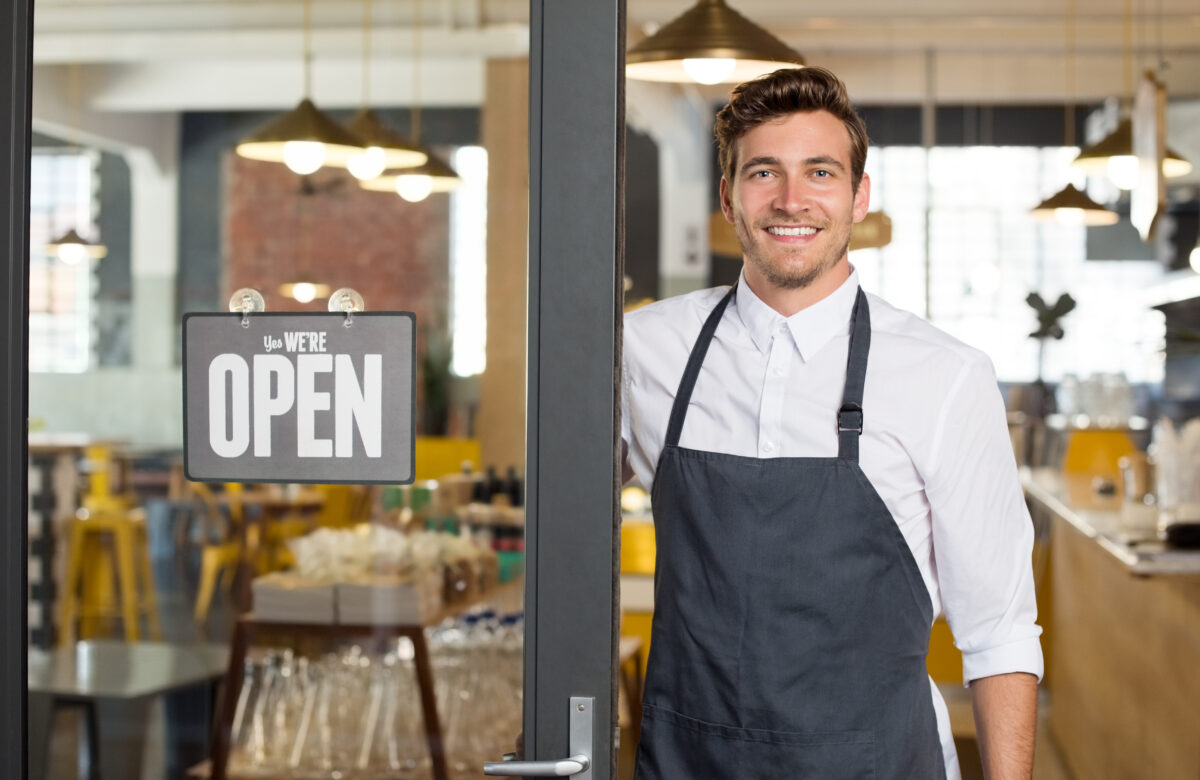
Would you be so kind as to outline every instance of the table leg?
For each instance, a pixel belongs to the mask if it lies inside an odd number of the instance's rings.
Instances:
[[[249,639],[247,626],[240,620],[235,623],[230,651],[229,664],[219,697],[212,737],[211,766],[210,780],[226,780],[227,764],[231,747],[233,719],[244,673],[244,663]]]
[[[54,703],[52,694],[29,691],[27,697],[27,780],[44,780],[47,769],[51,734],[54,717]]]
[[[423,630],[419,628],[407,633],[414,646],[414,663],[421,702],[427,741],[430,753],[434,780],[447,780],[448,776],[446,764],[443,736],[436,701],[430,660]]]
[[[99,767],[101,780],[129,780],[142,777],[145,741],[145,734],[147,729],[150,699],[144,697],[133,699],[98,699],[95,703],[95,730],[98,741]]]
[[[250,529],[248,525],[252,522],[248,516],[242,518],[241,544],[241,557],[236,571],[235,592],[235,600],[236,608],[239,613],[251,612],[253,599],[252,590],[252,584],[257,572],[258,541],[259,535],[256,529]]]
[[[213,693],[216,686],[215,681],[207,681],[196,685],[174,691],[165,696],[166,734],[166,766],[168,780],[183,780],[189,767],[198,763],[210,754],[210,731],[214,722]]]

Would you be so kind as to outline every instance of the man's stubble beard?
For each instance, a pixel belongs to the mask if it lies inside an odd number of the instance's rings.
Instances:
[[[793,290],[807,288],[828,271],[835,267],[840,260],[847,255],[850,239],[849,234],[836,252],[828,252],[817,258],[816,262],[804,264],[798,272],[789,272],[787,263],[773,263],[759,244],[754,241],[746,228],[744,219],[739,216],[735,223],[736,231],[743,253],[745,261],[753,265],[771,285],[779,289]],[[784,260],[792,255],[792,251],[785,251],[782,256]]]

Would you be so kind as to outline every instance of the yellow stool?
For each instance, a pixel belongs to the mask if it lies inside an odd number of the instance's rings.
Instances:
[[[65,646],[74,641],[76,618],[81,621],[80,634],[85,638],[102,620],[120,617],[123,621],[125,640],[134,642],[140,638],[140,617],[145,614],[150,635],[155,640],[162,639],[150,561],[144,511],[139,508],[125,511],[106,509],[89,512],[85,510],[73,521],[62,607],[61,643]],[[119,608],[113,604],[112,575],[114,553]]]

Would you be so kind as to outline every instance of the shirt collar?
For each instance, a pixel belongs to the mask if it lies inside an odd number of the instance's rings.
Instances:
[[[850,320],[859,285],[856,269],[852,266],[849,278],[828,296],[788,318],[784,317],[761,300],[746,283],[743,270],[735,296],[736,310],[759,352],[767,352],[781,325],[785,325],[803,360],[807,362],[834,336],[848,333]]]

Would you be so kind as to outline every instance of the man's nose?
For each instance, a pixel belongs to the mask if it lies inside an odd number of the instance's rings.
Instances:
[[[788,177],[780,180],[775,200],[775,208],[780,211],[791,214],[807,211],[811,202],[811,191],[802,178],[794,177]]]

